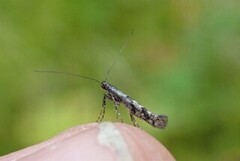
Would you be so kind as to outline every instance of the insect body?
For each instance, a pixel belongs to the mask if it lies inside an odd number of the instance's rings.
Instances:
[[[106,82],[106,81],[102,81],[104,82],[101,82],[101,87],[108,92],[106,93],[108,94],[104,94],[102,109],[100,113],[100,115],[98,121],[100,121],[103,119],[105,111],[106,99],[112,100],[114,102],[115,108],[117,114],[117,118],[118,118],[120,114],[118,111],[118,105],[122,102],[129,111],[130,116],[135,126],[138,126],[133,116],[133,115],[147,122],[151,125],[158,128],[165,128],[167,124],[168,120],[168,117],[165,115],[158,115],[151,112],[141,105],[136,101],[129,96],[125,94],[112,85]]]

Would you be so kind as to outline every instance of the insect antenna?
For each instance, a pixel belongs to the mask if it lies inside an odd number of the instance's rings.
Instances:
[[[109,74],[114,66],[118,60],[119,56],[123,53],[123,50],[127,47],[128,43],[134,32],[134,30],[132,31],[131,32],[127,39],[119,51],[119,52],[115,59],[107,71],[105,75],[105,79],[104,80],[106,81]]]
[[[68,75],[72,76],[79,77],[87,79],[100,83],[100,81],[96,79],[89,77],[76,74],[72,73],[59,71],[55,71],[41,70],[35,70],[35,72],[46,73],[60,74],[64,75]]]

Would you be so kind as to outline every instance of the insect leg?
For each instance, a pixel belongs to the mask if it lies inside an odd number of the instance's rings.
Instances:
[[[130,115],[131,121],[133,122],[134,126],[140,128],[140,127],[136,121],[133,115],[134,114],[129,113]]]
[[[120,122],[123,122],[123,119],[122,121],[120,113],[118,109],[118,108],[120,104],[117,100],[116,102],[116,100],[110,93],[109,95],[111,100],[113,101],[115,109],[116,114],[116,118],[118,122],[120,119]]]
[[[102,107],[100,113],[96,122],[101,122],[103,119],[105,114],[106,100],[108,97],[106,94],[104,94],[102,103]]]

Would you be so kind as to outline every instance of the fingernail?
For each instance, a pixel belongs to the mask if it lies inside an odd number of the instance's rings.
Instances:
[[[98,135],[98,141],[100,145],[105,146],[110,149],[110,150],[116,154],[119,161],[133,161],[133,158],[130,152],[127,144],[125,140],[122,135],[118,129],[113,123],[109,122],[102,122],[104,123],[100,123],[99,126],[100,131]]]

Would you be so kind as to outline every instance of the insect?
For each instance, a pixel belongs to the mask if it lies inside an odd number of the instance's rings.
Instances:
[[[106,81],[107,77],[115,63],[116,63],[117,58],[113,63],[112,65],[107,72],[104,81],[100,81],[96,79],[89,77],[71,73],[58,71],[49,71],[37,70],[36,72],[52,73],[70,75],[87,79],[94,81],[100,84],[101,88],[106,92],[103,97],[102,106],[97,122],[101,122],[103,120],[105,113],[106,101],[108,100],[113,101],[116,114],[116,116],[117,120],[121,120],[120,115],[118,108],[121,103],[128,109],[130,117],[134,125],[134,126],[139,127],[134,117],[135,116],[145,121],[154,127],[162,129],[166,127],[168,122],[168,117],[167,115],[159,114],[155,114],[150,111],[135,100],[112,85]],[[122,48],[121,47],[120,54],[126,46],[126,42]]]

